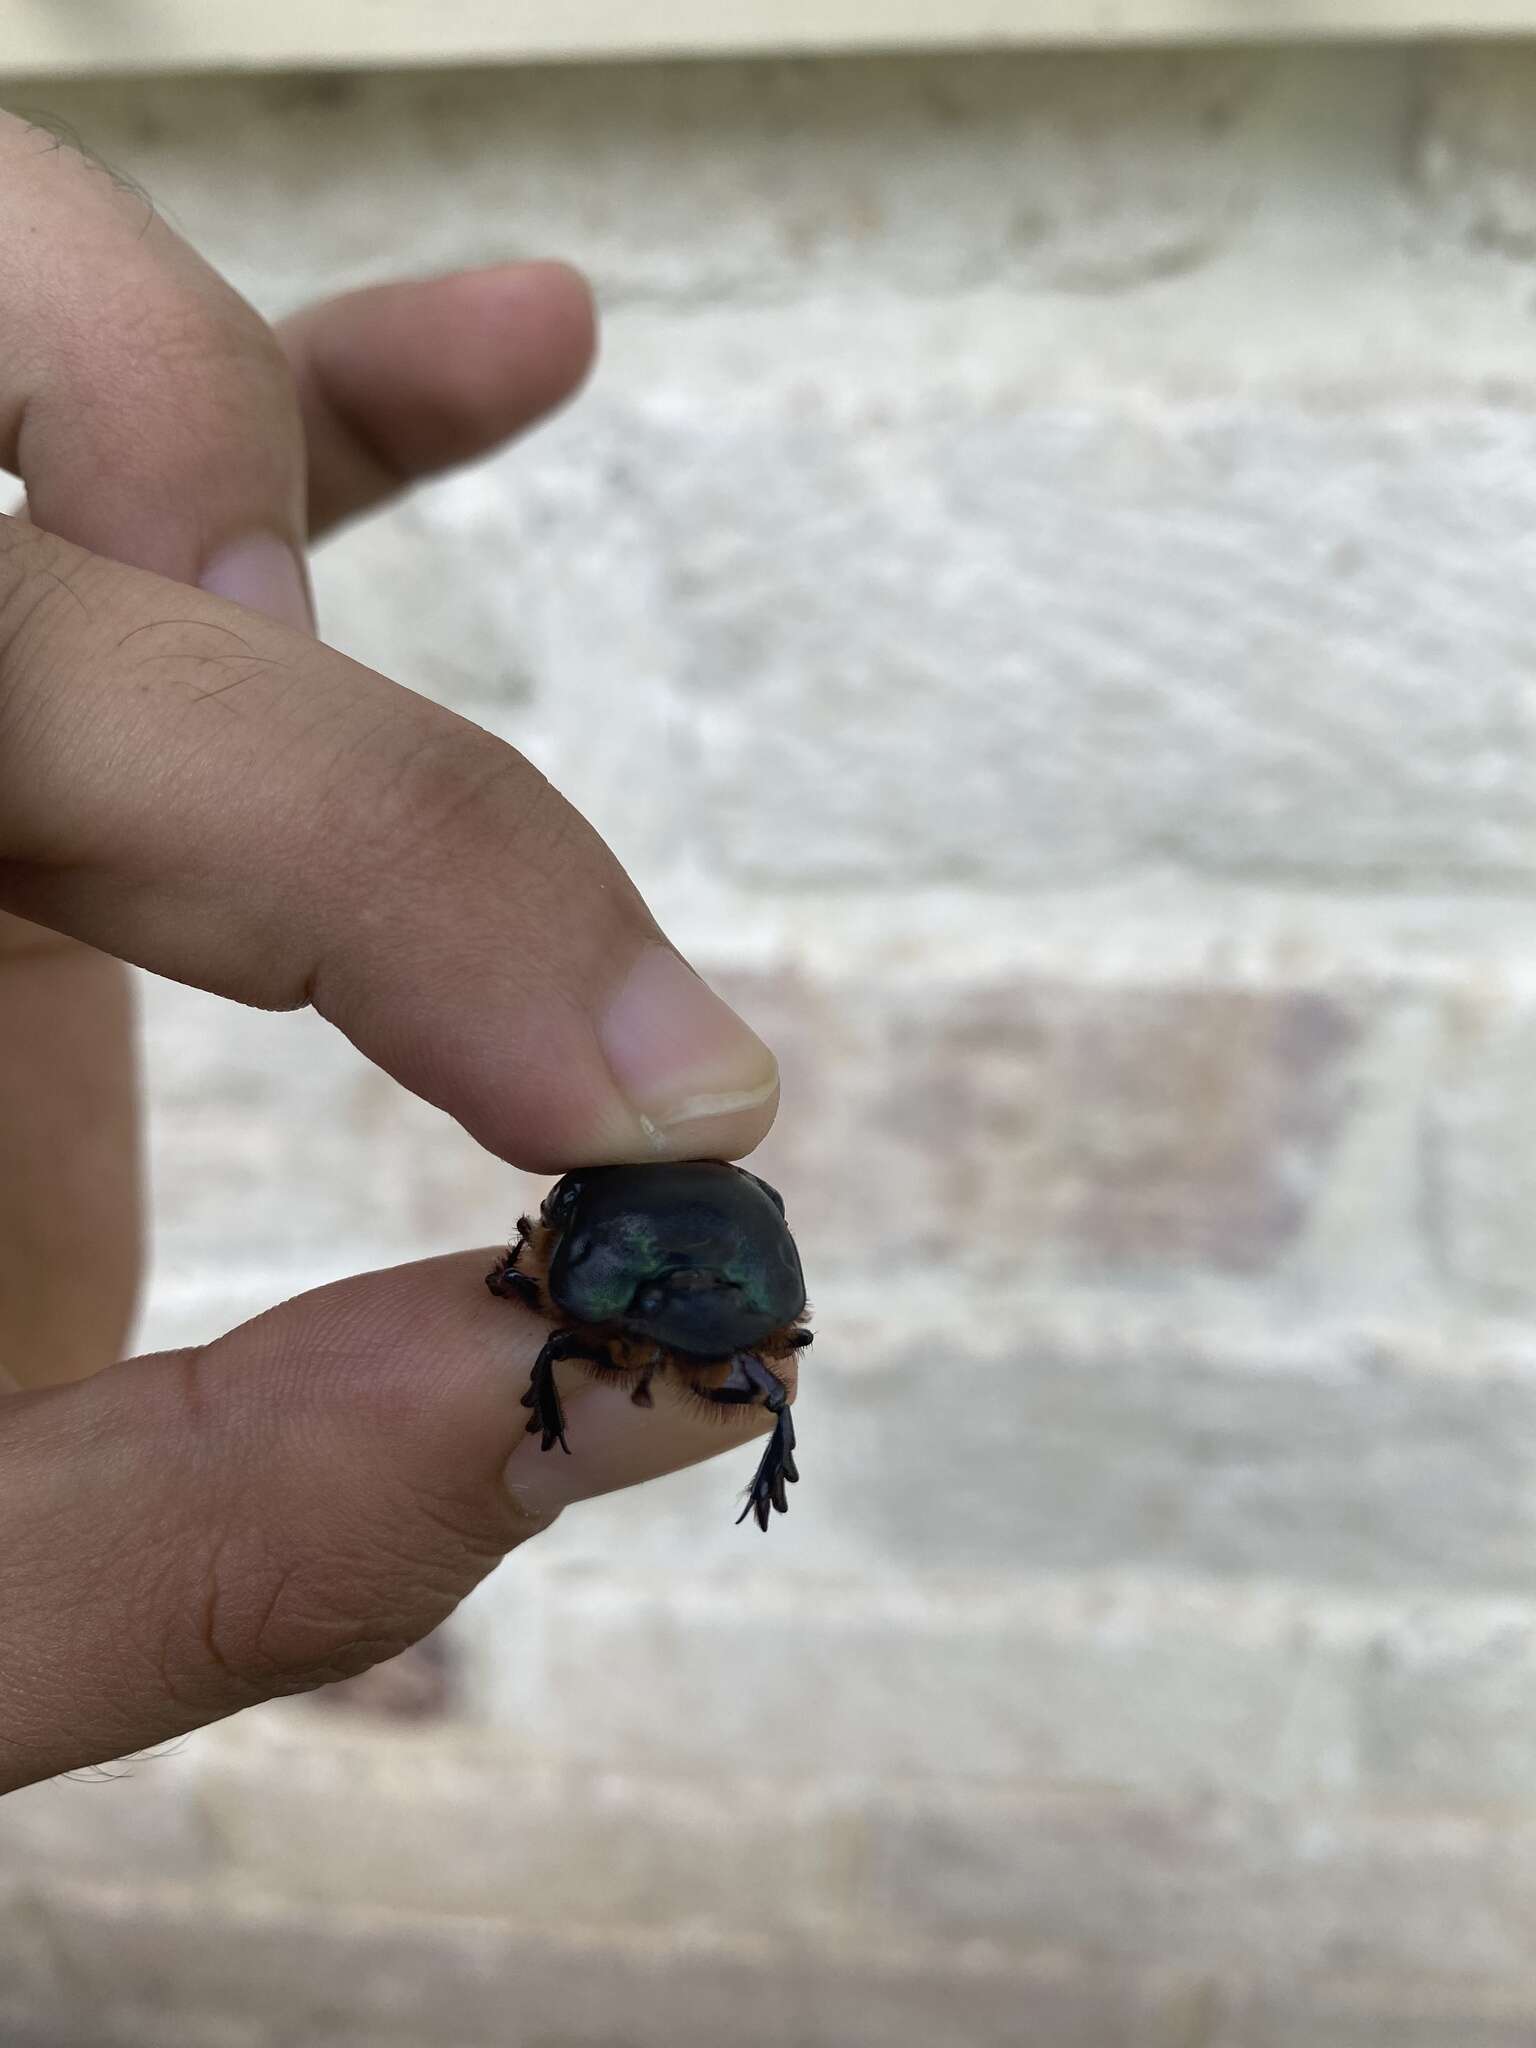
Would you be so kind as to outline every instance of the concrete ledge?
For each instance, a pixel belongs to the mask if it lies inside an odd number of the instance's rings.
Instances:
[[[1149,43],[1524,34],[1536,29],[1536,7],[1528,0],[1212,0],[733,0],[669,0],[641,10],[622,0],[444,0],[428,11],[411,0],[337,0],[321,10],[294,0],[276,0],[258,12],[206,7],[201,0],[162,0],[121,15],[102,9],[88,24],[39,0],[25,0],[8,25],[6,68],[15,76],[185,69],[363,67],[499,61],[920,48],[1060,46]]]

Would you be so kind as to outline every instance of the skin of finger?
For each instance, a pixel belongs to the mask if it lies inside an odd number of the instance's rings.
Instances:
[[[243,300],[168,228],[145,198],[53,135],[0,112],[0,179],[9,230],[0,245],[0,460],[24,477],[32,518],[98,553],[191,581],[224,540],[255,528],[302,543],[307,486],[301,421],[293,380],[276,339]],[[130,991],[121,964],[12,917],[0,919],[0,1137],[6,1168],[0,1196],[0,1348],[34,1384],[87,1374],[119,1355],[133,1314],[143,1230]]]
[[[659,933],[637,891],[597,835],[524,758],[493,736],[308,638],[225,602],[101,560],[15,522],[0,522],[0,905],[142,966],[264,1008],[312,1004],[406,1087],[449,1111],[494,1152],[536,1171],[654,1154],[598,1039],[599,1021]],[[678,1141],[693,1156],[740,1156],[757,1145],[772,1119],[777,1095],[766,1093],[697,1118]]]
[[[547,1525],[559,1506],[678,1469],[761,1433],[768,1419],[758,1410],[705,1411],[689,1399],[636,1410],[623,1392],[562,1372],[573,1456],[550,1453],[568,1491],[537,1516],[518,1504],[518,1460],[546,1457],[527,1441],[521,1396],[547,1325],[482,1286],[493,1256],[482,1251],[358,1277],[292,1300],[203,1350],[140,1358],[74,1387],[11,1395],[0,1404],[0,1790],[142,1748],[269,1697],[306,1690],[379,1662],[435,1627],[505,1553]]]
[[[33,1386],[84,1376],[119,1357],[132,1323],[144,1230],[131,991],[121,964],[34,924],[0,913],[0,1128],[7,1171],[0,1179],[0,1358],[15,1358]],[[575,272],[550,264],[521,265],[347,294],[299,314],[277,331],[303,415],[312,533],[372,508],[410,478],[465,460],[528,425],[578,384],[593,352],[590,294]],[[99,479],[92,473],[82,502],[54,483],[44,489],[53,531],[80,542],[93,535],[115,559],[141,555],[151,568],[187,572],[188,546],[180,525],[161,535],[140,504],[127,507],[123,532],[102,531]],[[281,531],[288,516],[288,481],[277,474],[278,500],[237,507],[228,525]],[[225,448],[251,436],[269,442],[268,426],[243,393],[233,393],[226,409]],[[274,480],[264,454],[255,462],[206,464],[204,476]],[[94,210],[104,201],[100,175],[72,184]],[[101,352],[104,383],[116,376],[110,323]],[[162,458],[179,444],[169,421],[157,449]],[[176,493],[178,511],[199,475]]]
[[[118,1355],[132,1310],[141,1248],[135,1045],[130,987],[118,962],[34,925],[4,919],[0,937],[0,1356],[35,1385],[73,1378]]]
[[[595,317],[590,289],[579,274],[563,264],[503,264],[431,279],[394,282],[339,296],[282,323],[277,332],[293,366],[310,454],[309,520],[316,533],[365,512],[406,482],[463,463],[506,441],[570,397],[590,368],[595,346]]]
[[[99,554],[188,581],[229,541],[250,530],[252,517],[298,548],[304,544],[307,488],[301,417],[289,364],[274,334],[247,303],[167,225],[147,198],[58,140],[11,114],[0,113],[0,184],[5,191],[7,232],[0,240],[0,358],[8,367],[0,389],[0,461],[24,478],[31,519]]]

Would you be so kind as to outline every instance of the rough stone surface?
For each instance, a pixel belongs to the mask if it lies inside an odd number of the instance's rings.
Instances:
[[[0,2039],[14,2048],[541,2048],[948,2048],[1514,2048],[1536,2036],[1528,1935],[1536,1907],[1536,1184],[1536,739],[1532,687],[1536,56],[1501,48],[743,64],[30,87],[273,312],[368,278],[552,252],[593,271],[607,323],[592,391],[550,430],[345,536],[318,564],[324,630],[337,644],[522,746],[599,825],[679,942],[782,1050],[785,1110],[759,1164],[783,1185],[806,1254],[820,1335],[801,1393],[804,1483],[770,1545],[730,1524],[747,1454],[569,1514],[391,1672],[252,1715],[104,1780],[37,1787],[0,1811]],[[384,1081],[314,1017],[262,1017],[162,985],[145,989],[158,1253],[144,1342],[196,1342],[306,1284],[507,1234],[533,1186]]]

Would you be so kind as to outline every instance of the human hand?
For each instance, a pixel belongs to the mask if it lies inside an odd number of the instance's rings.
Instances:
[[[346,295],[272,331],[130,191],[47,134],[0,114],[8,231],[0,245],[0,462],[23,477],[31,521],[0,520],[0,1370],[14,1390],[0,1398],[0,1790],[145,1746],[255,1702],[362,1670],[435,1626],[498,1559],[570,1503],[692,1462],[762,1431],[762,1411],[666,1404],[645,1415],[614,1387],[572,1385],[573,1458],[543,1458],[519,1402],[544,1326],[483,1288],[485,1250],[355,1278],[292,1301],[204,1348],[113,1365],[131,1313],[139,1246],[130,1011],[121,960],[269,1009],[312,1004],[375,1062],[513,1163],[551,1173],[591,1161],[743,1154],[760,1140],[776,1109],[777,1073],[767,1048],[677,959],[602,841],[513,749],[311,639],[301,555],[306,538],[502,441],[569,394],[591,356],[591,306],[580,280],[557,266],[512,266]]]

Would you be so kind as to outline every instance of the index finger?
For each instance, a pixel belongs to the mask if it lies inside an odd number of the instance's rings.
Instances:
[[[525,759],[494,736],[301,634],[228,602],[88,553],[15,519],[0,521],[0,905],[155,971],[267,1009],[312,1004],[401,1083],[448,1111],[500,1155],[539,1172],[605,1160],[741,1155],[761,1140],[777,1105],[777,1067],[766,1047],[675,953],[606,845]]]

